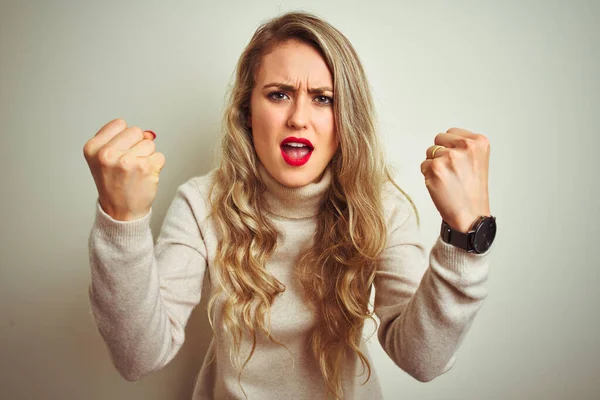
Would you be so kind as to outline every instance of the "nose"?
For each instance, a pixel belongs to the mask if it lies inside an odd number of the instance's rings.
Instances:
[[[306,129],[308,122],[310,109],[304,103],[301,95],[293,102],[292,108],[287,122],[289,127],[293,129]]]

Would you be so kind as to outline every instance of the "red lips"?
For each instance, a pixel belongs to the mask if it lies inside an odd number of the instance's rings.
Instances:
[[[283,145],[290,142],[294,142],[304,144],[310,147],[312,151],[313,148],[314,150],[314,147],[311,142],[307,139],[303,138],[289,137],[282,141],[281,145]]]
[[[281,146],[281,152],[282,156],[286,162],[290,165],[295,166],[301,166],[307,163],[311,156],[313,152],[314,148],[312,144],[309,140],[304,138],[288,137],[282,141]],[[295,158],[291,156],[284,151],[284,145],[291,142],[293,142],[305,145],[308,147],[308,152],[303,156],[299,158]],[[306,149],[306,147],[303,148]]]

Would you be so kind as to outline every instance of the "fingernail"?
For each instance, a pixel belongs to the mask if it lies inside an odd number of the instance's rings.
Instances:
[[[155,139],[157,135],[152,131],[148,130],[146,131],[149,132],[154,136],[154,140]]]

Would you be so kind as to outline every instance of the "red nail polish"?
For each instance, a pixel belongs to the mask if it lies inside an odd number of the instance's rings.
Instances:
[[[148,130],[146,131],[149,132],[154,136],[154,140],[155,139],[157,135],[152,131]]]

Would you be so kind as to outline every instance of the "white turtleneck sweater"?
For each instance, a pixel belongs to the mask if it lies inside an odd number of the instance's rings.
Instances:
[[[213,262],[217,247],[216,233],[209,215],[208,192],[215,170],[206,175],[192,178],[179,186],[165,217],[160,233],[155,243],[149,225],[152,213],[134,221],[118,221],[106,214],[96,200],[96,216],[89,238],[91,281],[89,292],[92,313],[98,329],[106,344],[115,367],[125,379],[135,380],[163,367],[172,360],[184,342],[186,324],[193,309],[201,300],[203,281],[208,279],[211,292],[219,284]],[[473,254],[444,243],[439,236],[428,255],[421,241],[414,211],[404,196],[390,184],[385,187],[384,198],[388,239],[376,273],[374,310],[379,319],[378,338],[384,350],[399,367],[419,381],[428,382],[451,368],[461,343],[487,295],[486,283],[490,267],[489,256],[491,249],[484,254]],[[261,165],[260,174],[267,187],[264,197],[271,220],[280,233],[276,252],[267,263],[266,270],[286,286],[286,291],[276,298],[271,309],[271,331],[274,337],[285,344],[292,354],[259,334],[257,350],[245,368],[241,381],[248,399],[323,399],[326,389],[307,342],[316,317],[303,300],[301,284],[293,279],[294,264],[311,243],[316,227],[316,214],[333,177],[328,167],[320,181],[300,188],[288,188],[279,184]],[[195,386],[193,399],[245,399],[238,385],[238,374],[230,359],[230,344],[221,315],[223,296],[216,303],[215,328],[217,337],[212,340]],[[343,386],[345,399],[381,399],[382,395],[376,371],[366,385],[361,362],[357,360],[346,365]],[[363,341],[362,350],[370,360],[368,349]],[[245,340],[242,351],[249,349]]]

